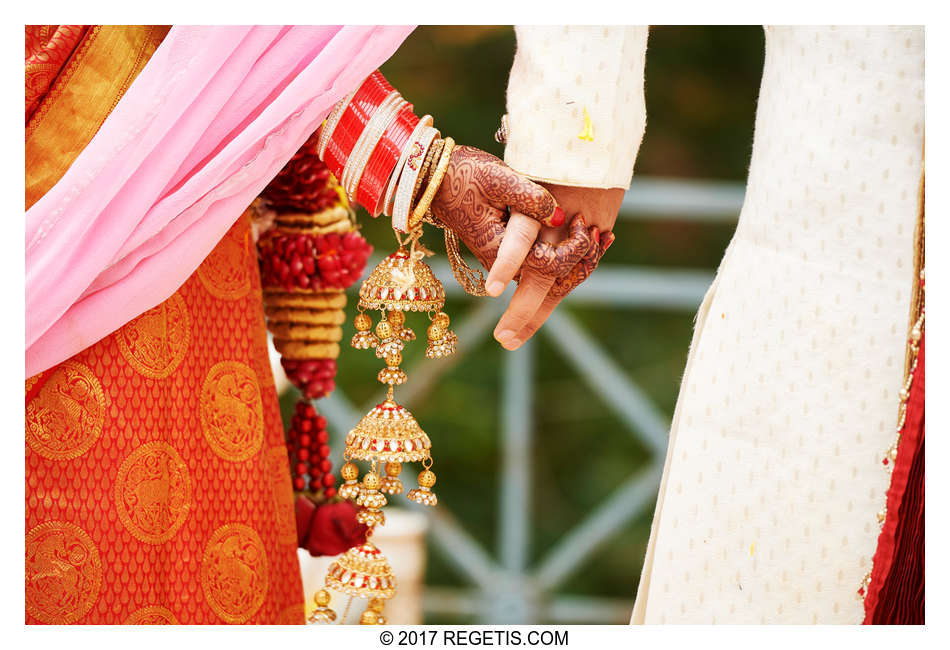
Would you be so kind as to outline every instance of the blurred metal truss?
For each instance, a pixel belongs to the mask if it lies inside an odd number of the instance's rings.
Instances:
[[[669,415],[660,411],[622,368],[618,367],[608,351],[571,317],[571,306],[645,308],[695,312],[713,276],[706,272],[604,265],[568,297],[540,331],[592,389],[625,424],[628,432],[651,452],[650,461],[633,470],[630,478],[604,497],[602,503],[532,565],[528,562],[532,522],[533,377],[535,345],[530,341],[517,351],[505,354],[501,374],[501,392],[498,550],[494,555],[480,545],[444,506],[423,509],[429,518],[433,542],[471,587],[466,589],[428,587],[423,605],[429,614],[470,619],[483,623],[627,623],[633,603],[633,581],[630,599],[619,600],[562,594],[557,590],[607,540],[638,515],[653,508],[664,462],[668,436]],[[744,189],[741,184],[637,177],[622,204],[621,219],[735,222],[742,206]],[[456,328],[460,344],[458,352],[447,360],[406,368],[412,379],[400,392],[400,401],[410,408],[430,394],[440,377],[488,339],[507,300],[470,300],[472,307]],[[356,409],[340,387],[319,405],[340,445],[344,435],[377,400]],[[432,265],[451,298],[467,298],[454,280],[447,263]]]

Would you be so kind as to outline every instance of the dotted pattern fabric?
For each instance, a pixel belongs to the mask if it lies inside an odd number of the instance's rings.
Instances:
[[[26,381],[26,622],[104,624],[141,623],[219,624],[224,623],[304,623],[303,594],[294,531],[292,492],[278,403],[268,360],[260,284],[248,215],[244,214],[189,280],[170,298],[67,361]]]
[[[565,185],[606,188],[629,188],[639,144],[645,128],[645,106],[643,75],[648,30],[646,26],[517,26],[517,49],[509,80],[507,97],[508,129],[505,162],[515,170],[533,179]]]
[[[924,96],[924,33],[922,28],[766,27],[766,53],[747,194],[739,225],[701,311],[674,419],[666,465],[633,621],[649,623],[861,623],[864,607],[856,592],[875,551],[879,530],[875,515],[883,506],[889,478],[880,461],[894,438],[914,271],[913,239],[923,158]]]

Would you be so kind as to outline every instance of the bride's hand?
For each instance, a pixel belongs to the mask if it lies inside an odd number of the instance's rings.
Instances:
[[[513,171],[498,158],[474,147],[458,146],[453,150],[445,177],[431,205],[433,216],[454,231],[486,269],[490,269],[498,256],[502,242],[517,239],[506,232],[509,210],[512,219],[526,220],[538,225],[561,226],[565,216],[548,190]],[[535,242],[535,235],[521,242],[524,251],[521,257],[532,277],[545,279],[548,290],[557,278],[568,273],[589,251],[592,246],[588,230],[581,219],[569,229],[567,239]]]

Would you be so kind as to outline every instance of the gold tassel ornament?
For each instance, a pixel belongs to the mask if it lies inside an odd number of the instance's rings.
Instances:
[[[351,347],[358,349],[364,349],[375,348],[378,344],[378,339],[372,331],[372,321],[371,317],[361,311],[356,317],[354,321],[356,332],[351,340]]]
[[[453,354],[458,340],[449,327],[449,317],[444,311],[445,290],[423,259],[428,252],[419,241],[422,229],[417,229],[403,241],[397,231],[398,250],[382,260],[362,284],[359,293],[359,311],[354,321],[356,332],[349,343],[356,349],[371,349],[386,365],[377,373],[377,379],[388,388],[386,398],[363,416],[345,438],[344,463],[340,471],[343,481],[338,493],[344,498],[354,498],[360,508],[356,519],[370,528],[366,543],[348,551],[330,566],[326,579],[326,588],[369,600],[369,605],[359,618],[362,625],[385,624],[384,602],[393,596],[396,582],[387,560],[371,540],[374,530],[385,523],[384,507],[388,504],[387,496],[402,494],[405,488],[399,478],[404,463],[422,462],[424,469],[419,475],[419,487],[409,491],[406,498],[417,503],[433,506],[438,502],[432,490],[436,480],[432,470],[431,441],[410,411],[396,401],[394,390],[409,379],[402,365],[405,346],[417,338],[409,323],[413,312],[425,312],[429,319],[425,357],[440,358]],[[335,619],[319,608],[311,618],[316,622],[331,622]],[[360,482],[358,460],[371,465]],[[381,315],[374,325],[371,313],[375,310]]]
[[[385,517],[381,510],[387,503],[387,499],[379,490],[381,483],[380,477],[374,470],[364,476],[362,489],[355,502],[363,508],[357,513],[357,521],[371,528],[385,524]]]
[[[409,491],[407,498],[412,501],[421,505],[434,506],[437,504],[437,496],[430,490],[436,484],[436,474],[427,468],[418,475],[418,481],[419,487]]]
[[[331,623],[336,620],[336,613],[329,606],[331,595],[325,588],[317,591],[314,597],[316,608],[307,619],[308,623],[313,624],[322,624]]]
[[[385,463],[385,475],[381,481],[380,491],[386,494],[393,495],[403,494],[404,489],[403,484],[398,478],[402,468],[401,462],[397,461],[390,461]]]
[[[387,600],[395,594],[396,579],[386,558],[370,540],[361,545],[350,549],[331,564],[327,574],[327,584],[328,588],[357,597],[371,599],[377,598]]]
[[[432,319],[432,323],[427,330],[427,335],[428,343],[425,353],[426,357],[431,359],[447,357],[455,353],[457,345],[457,338],[454,332],[448,329],[450,321],[449,316],[443,312],[439,312]]]
[[[342,499],[351,500],[357,498],[360,493],[360,486],[358,482],[359,472],[358,466],[351,462],[347,462],[341,469],[341,475],[344,480],[344,484],[339,488],[338,493]]]

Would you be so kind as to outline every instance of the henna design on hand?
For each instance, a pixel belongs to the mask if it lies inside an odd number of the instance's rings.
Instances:
[[[505,229],[509,207],[542,221],[549,221],[557,212],[555,199],[546,189],[513,171],[495,156],[469,146],[458,146],[452,152],[449,165],[442,183],[431,205],[431,210],[436,218],[454,231],[486,269],[490,269],[496,257]],[[544,258],[546,254],[542,252],[539,257]]]
[[[496,258],[505,232],[509,206],[539,220],[563,219],[552,196],[544,188],[517,174],[496,157],[472,147],[460,146],[453,150],[445,177],[432,203],[431,209],[436,219],[454,231],[486,269],[490,269]],[[537,239],[523,264],[544,276],[557,278],[550,292],[554,296],[564,296],[587,278],[596,266],[614,236],[610,233],[601,233],[597,227],[587,228],[583,216],[577,215],[571,222],[568,238],[556,245]],[[520,270],[515,279],[520,281]]]
[[[499,159],[487,153],[470,147],[465,147],[472,152],[471,159],[476,159],[486,163],[476,166],[475,178],[486,198],[494,207],[504,210],[509,207],[547,225],[554,225],[549,222],[555,213],[556,201],[546,189],[512,170]]]
[[[568,238],[556,245],[540,240],[536,241],[525,261],[524,266],[537,270],[543,275],[560,277],[568,274],[573,268],[589,251],[593,243],[592,239],[582,215],[576,215],[570,225]]]
[[[561,298],[569,293],[590,276],[607,250],[613,242],[615,238],[612,232],[601,233],[595,225],[590,231],[592,245],[588,251],[572,269],[566,274],[558,277],[549,292],[550,296]]]

